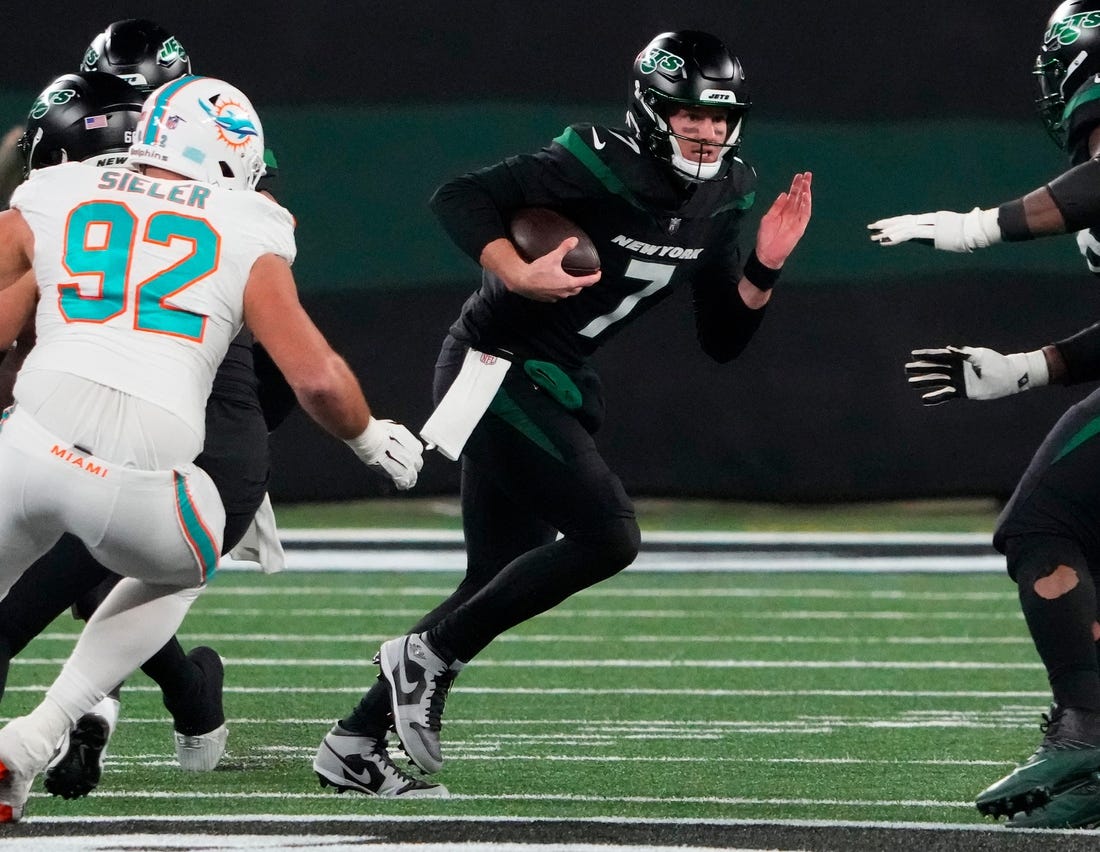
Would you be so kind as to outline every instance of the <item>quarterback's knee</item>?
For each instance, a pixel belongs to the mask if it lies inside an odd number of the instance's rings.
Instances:
[[[635,518],[616,518],[579,538],[582,543],[595,551],[597,563],[603,568],[600,572],[604,577],[609,577],[628,567],[637,557],[640,546],[640,531]]]

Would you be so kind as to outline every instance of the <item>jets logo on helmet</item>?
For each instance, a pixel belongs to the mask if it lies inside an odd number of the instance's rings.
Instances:
[[[686,64],[682,58],[659,47],[651,47],[641,54],[638,62],[640,70],[647,74],[659,70],[672,74],[680,70]]]
[[[98,165],[119,165],[125,163],[143,100],[142,94],[117,76],[98,71],[90,71],[60,76],[37,97],[28,116],[24,132],[18,144],[24,159],[24,172],[68,162],[88,162]]]
[[[68,103],[76,94],[75,90],[68,88],[64,89],[48,89],[40,95],[33,104],[29,114],[30,118],[38,119],[44,117],[49,111],[52,106],[60,106]]]
[[[1100,27],[1100,11],[1074,14],[1053,23],[1048,28],[1044,37],[1044,44],[1046,45],[1056,41],[1060,45],[1071,45],[1079,39],[1082,29]]]
[[[168,66],[178,61],[188,61],[188,55],[186,51],[175,37],[171,36],[163,42],[157,54],[157,62],[163,65]]]
[[[128,19],[114,22],[95,38],[84,53],[81,70],[99,70],[116,75],[146,93],[169,81],[191,73],[190,59],[187,52],[177,38],[155,23],[145,19]]]
[[[230,189],[253,189],[265,169],[263,157],[264,146],[262,126],[251,103],[241,91],[224,81],[209,77],[185,76],[162,86],[151,94],[145,104],[130,151],[130,164],[157,166],[212,185]]]

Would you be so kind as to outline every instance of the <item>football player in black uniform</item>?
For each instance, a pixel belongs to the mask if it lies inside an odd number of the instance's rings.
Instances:
[[[640,537],[632,502],[600,454],[593,437],[604,415],[600,380],[587,359],[598,348],[680,286],[690,285],[701,349],[720,363],[736,358],[757,330],[781,269],[806,229],[811,211],[810,173],[798,174],[761,220],[753,251],[744,259],[738,242],[744,218],[754,201],[756,174],[737,154],[750,102],[741,63],[717,37],[693,30],[659,34],[634,61],[626,128],[573,124],[539,153],[512,157],[439,187],[430,204],[453,241],[483,267],[482,286],[467,301],[444,342],[437,366],[434,391],[437,404],[454,384],[469,352],[511,362],[502,383],[462,449],[461,501],[469,568],[457,589],[402,637],[383,643],[378,656],[383,676],[323,740],[313,765],[322,782],[344,789],[361,789],[359,765],[384,739],[391,722],[412,761],[428,774],[441,769],[440,731],[445,695],[458,670],[501,633],[626,568],[637,555]],[[581,277],[567,275],[560,262],[576,238],[528,264],[507,237],[511,213],[528,206],[553,208],[580,226],[598,248],[601,272]]]
[[[133,19],[114,22],[95,38],[84,54],[80,74],[61,76],[39,96],[22,138],[24,171],[72,160],[124,162],[145,95],[162,84],[191,72],[189,56],[177,39],[151,20]],[[225,551],[235,548],[264,501],[269,474],[267,434],[291,411],[294,395],[246,329],[233,341],[217,373],[208,403],[205,449],[196,462],[212,477],[226,506]],[[87,619],[120,578],[93,560],[81,542],[66,534],[54,549],[28,570],[0,603],[0,696],[5,686],[10,660],[70,605],[77,616]],[[224,752],[227,732],[222,701],[223,664],[215,650],[201,645],[186,654],[175,637],[141,667],[160,686],[173,722],[177,758],[183,768],[196,771],[213,770]],[[58,758],[45,773],[46,791],[72,799],[89,793],[99,782],[104,751],[118,719],[118,688],[77,722]],[[33,324],[0,363],[0,407],[9,404],[16,374],[34,342]],[[269,168],[257,189],[270,191],[274,159],[264,152]],[[108,126],[88,131],[83,119],[104,116]]]
[[[1042,726],[1045,735],[1036,751],[1008,775],[978,794],[977,807],[984,815],[1009,815],[1011,827],[1079,827],[1100,822],[1100,608],[1097,596],[1100,581],[1100,397],[1099,390],[1067,411],[1044,440],[997,522],[993,545],[1007,557],[1008,573],[1017,584],[1021,607],[1037,650],[1047,670],[1054,703]],[[947,211],[889,218],[871,224],[872,238],[886,246],[916,239],[950,251],[969,251],[999,242],[1075,232],[1080,249],[1093,273],[1100,273],[1100,26],[1099,0],[1068,0],[1057,7],[1048,22],[1034,69],[1039,91],[1037,106],[1052,137],[1068,152],[1069,168],[1047,185],[995,208],[962,214]],[[1066,339],[1029,352],[1004,355],[981,346],[915,350],[905,372],[927,405],[954,399],[993,399],[1051,383],[1072,384],[1100,380],[1100,325],[1094,325]]]

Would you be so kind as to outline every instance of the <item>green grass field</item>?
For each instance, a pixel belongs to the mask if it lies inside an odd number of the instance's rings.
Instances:
[[[1000,506],[989,498],[842,504],[767,504],[729,501],[640,499],[634,502],[642,530],[797,531],[887,532],[892,531],[991,532]],[[459,529],[461,525],[457,499],[400,498],[358,501],[275,505],[280,528],[373,527],[439,528]]]
[[[168,717],[152,684],[139,673],[123,693],[123,721],[114,740],[102,785],[92,796],[72,803],[48,797],[37,783],[27,816],[270,814],[293,815],[466,815],[590,817],[815,819],[979,823],[972,797],[1034,748],[1048,690],[1007,579],[993,574],[663,574],[628,571],[499,638],[457,681],[448,704],[443,734],[446,764],[438,779],[454,793],[449,801],[387,801],[320,789],[311,770],[312,755],[328,727],[351,707],[376,673],[369,660],[381,641],[398,634],[454,587],[455,574],[221,574],[193,609],[180,635],[185,645],[211,644],[226,657],[229,754],[213,774],[186,774],[175,767]],[[3,715],[14,716],[35,705],[69,650],[79,625],[65,616],[30,646],[12,668]]]

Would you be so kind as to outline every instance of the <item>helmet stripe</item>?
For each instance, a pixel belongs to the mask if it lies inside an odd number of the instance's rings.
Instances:
[[[186,75],[164,86],[158,95],[148,119],[142,143],[151,145],[156,139],[156,131],[160,118],[167,110],[168,103],[184,86],[204,78],[192,75]]]

